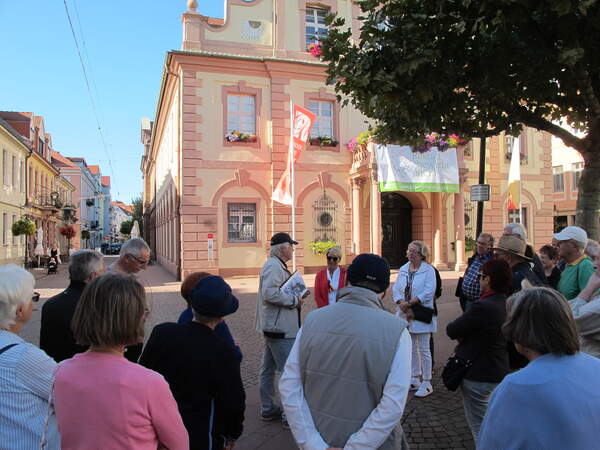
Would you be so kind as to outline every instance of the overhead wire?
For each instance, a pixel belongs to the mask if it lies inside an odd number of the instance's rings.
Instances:
[[[87,90],[97,127],[105,153],[108,159],[108,162],[111,173],[112,179],[117,191],[117,193],[120,197],[120,192],[112,163],[112,159],[104,135],[97,109],[92,92],[88,75],[74,27],[66,0],[63,1],[69,24],[76,48],[82,69]]]

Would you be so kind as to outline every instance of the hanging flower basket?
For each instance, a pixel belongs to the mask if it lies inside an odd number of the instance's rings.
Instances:
[[[35,234],[36,230],[36,226],[34,222],[27,218],[21,218],[12,225],[11,230],[13,236],[27,235],[27,236]]]
[[[60,234],[69,240],[73,238],[76,234],[75,229],[71,226],[65,226],[60,228]]]
[[[323,53],[322,48],[322,43],[317,41],[317,42],[312,43],[307,46],[307,52],[308,52],[313,56],[317,58],[320,58]]]
[[[237,131],[232,131],[234,132],[227,133],[225,136],[225,140],[228,142],[248,142],[252,143],[257,142],[257,135],[247,134]]]
[[[448,135],[434,132],[425,137],[424,143],[413,147],[411,151],[422,153],[429,151],[436,146],[439,151],[445,151],[451,148],[455,148],[459,145],[466,145],[468,140],[455,134]]]
[[[308,247],[311,251],[313,253],[317,255],[325,255],[329,249],[338,245],[335,241],[313,241],[308,243]]]
[[[327,147],[335,147],[338,145],[338,141],[333,138],[334,137],[326,136],[318,136],[316,137],[310,138],[310,145],[314,146]]]

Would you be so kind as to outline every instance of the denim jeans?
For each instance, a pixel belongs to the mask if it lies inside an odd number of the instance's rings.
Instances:
[[[277,339],[273,338],[265,337],[265,342],[262,360],[259,377],[260,381],[261,415],[270,415],[282,411],[276,400],[275,377],[276,372],[282,373],[288,356],[295,341],[294,338]]]
[[[481,382],[464,379],[461,386],[465,416],[476,445],[477,445],[480,428],[485,415],[490,397],[493,391],[499,383]]]

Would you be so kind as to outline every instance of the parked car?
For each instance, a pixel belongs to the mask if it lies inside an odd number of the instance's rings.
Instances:
[[[109,245],[107,252],[107,254],[116,255],[118,255],[120,252],[122,245],[122,243],[113,243]]]

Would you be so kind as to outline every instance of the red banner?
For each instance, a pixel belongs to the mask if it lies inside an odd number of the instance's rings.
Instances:
[[[290,144],[290,150],[293,150],[293,160],[290,160],[288,152],[288,160],[286,168],[275,188],[272,197],[273,200],[283,204],[292,205],[291,184],[291,166],[297,162],[301,153],[310,137],[310,131],[317,117],[309,110],[293,104],[293,125],[291,129]]]

